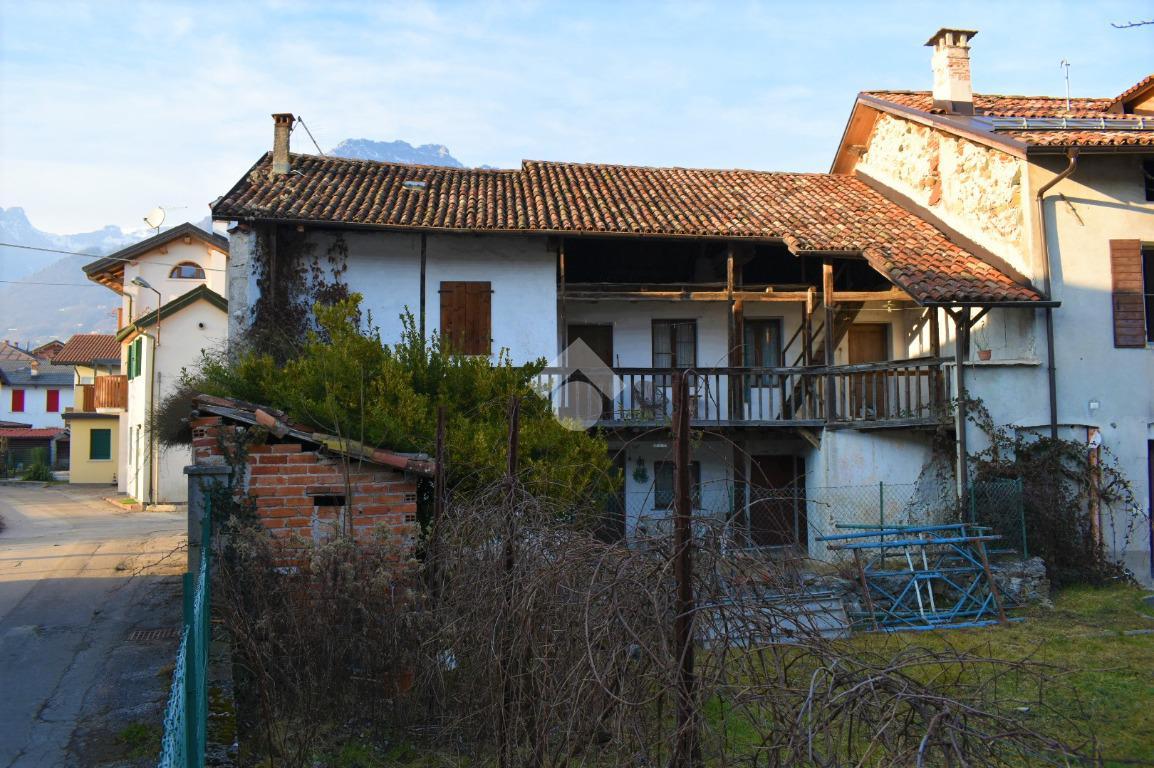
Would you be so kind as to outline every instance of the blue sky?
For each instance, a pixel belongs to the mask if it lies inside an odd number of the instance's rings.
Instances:
[[[980,30],[971,50],[976,91],[1062,95],[1061,58],[1070,59],[1073,95],[1114,96],[1154,68],[1154,27],[1119,30],[1109,24],[1154,17],[1151,0],[1107,2],[699,2],[248,2],[215,3],[7,2],[0,5],[0,207],[23,206],[36,226],[61,233],[114,224],[135,228],[153,205],[170,206],[174,219],[199,219],[272,142],[271,111],[301,114],[324,150],[348,137],[445,144],[462,163],[516,167],[522,158],[825,172],[857,91],[874,88],[930,88],[928,37],[942,25]],[[302,132],[296,132],[293,149],[312,150]]]

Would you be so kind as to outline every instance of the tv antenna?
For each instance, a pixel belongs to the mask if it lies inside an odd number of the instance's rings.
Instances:
[[[1070,80],[1069,78],[1070,62],[1064,58],[1060,61],[1059,66],[1064,69],[1066,101],[1066,110],[1068,114],[1071,110],[1070,89]]]
[[[143,219],[146,224],[151,228],[155,229],[158,235],[162,225],[166,217],[166,212],[163,207],[157,206],[150,211]]]

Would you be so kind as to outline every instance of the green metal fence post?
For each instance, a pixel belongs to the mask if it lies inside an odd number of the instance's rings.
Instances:
[[[196,631],[194,610],[195,592],[195,575],[187,572],[183,575],[184,621],[186,644],[184,671],[185,684],[183,705],[184,713],[184,749],[186,768],[195,768],[196,738],[192,720],[192,713],[196,711],[195,693],[196,689],[195,638]]]
[[[1022,553],[1023,560],[1029,559],[1027,539],[1027,531],[1024,510],[1024,486],[1023,479],[1020,477],[1015,480],[1015,488],[1020,529],[1021,533]]]

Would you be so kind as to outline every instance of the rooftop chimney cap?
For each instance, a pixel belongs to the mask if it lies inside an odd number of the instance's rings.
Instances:
[[[966,30],[942,27],[924,44],[930,47],[936,46],[940,42],[944,41],[946,45],[954,45],[962,47],[968,47],[968,41],[978,34],[978,30]]]

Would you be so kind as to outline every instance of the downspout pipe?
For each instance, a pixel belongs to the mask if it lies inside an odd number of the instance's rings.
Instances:
[[[1068,163],[1065,169],[1039,188],[1036,194],[1037,217],[1039,224],[1040,238],[1043,260],[1043,292],[1048,300],[1052,299],[1052,290],[1049,243],[1045,216],[1044,199],[1045,193],[1062,181],[1072,176],[1077,167],[1079,154],[1078,149],[1069,149],[1068,154]],[[1058,421],[1055,339],[1052,307],[1045,307],[1045,316],[1047,341],[1049,406],[1050,414],[1050,438],[1057,440],[1057,427]]]

